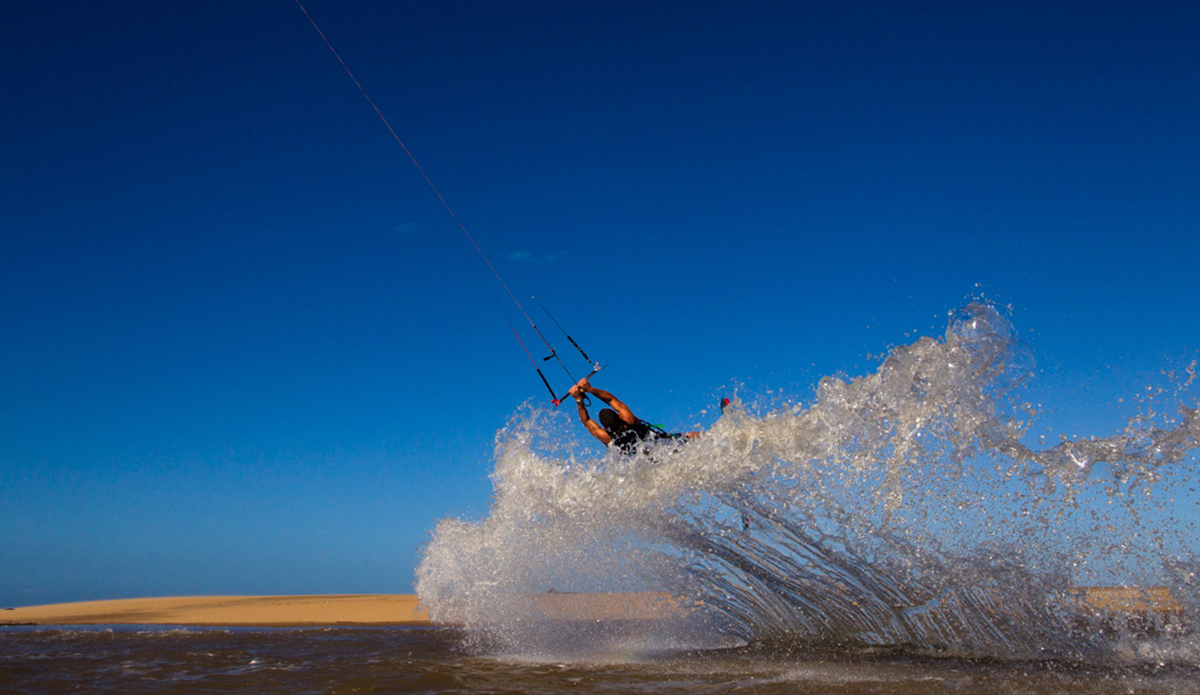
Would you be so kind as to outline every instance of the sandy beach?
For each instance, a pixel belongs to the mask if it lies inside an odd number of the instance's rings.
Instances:
[[[306,626],[349,625],[373,626],[430,624],[428,614],[415,595],[309,595],[305,596],[216,596],[140,598],[56,604],[0,610],[0,625],[18,623],[48,625],[123,624],[156,624],[163,625],[291,627]]]
[[[374,626],[431,624],[428,612],[415,595],[222,596],[140,598],[55,604],[0,610],[0,624],[78,625],[121,624],[288,627],[341,625]],[[682,613],[682,602],[665,592],[590,594],[562,592],[526,596],[532,612],[557,620],[642,620],[672,617]],[[442,623],[455,623],[453,616],[445,616]]]
[[[54,604],[0,610],[0,625],[28,624],[49,625],[143,624],[166,625],[274,627],[430,625],[430,616],[416,595],[367,595],[219,596],[141,598]],[[667,592],[640,592],[597,594],[560,592],[525,596],[533,613],[555,620],[656,620],[682,616],[692,607]],[[1164,587],[1082,587],[1074,590],[1083,605],[1100,613],[1180,612],[1181,606]],[[455,622],[450,615],[445,622]]]

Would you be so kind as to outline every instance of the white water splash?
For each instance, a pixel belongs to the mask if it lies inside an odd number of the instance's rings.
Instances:
[[[1168,586],[1185,612],[1151,614],[1154,649],[1196,659],[1189,634],[1198,604],[1195,470],[1200,424],[1196,406],[1184,404],[1191,377],[1176,390],[1177,417],[1148,408],[1120,434],[1035,450],[1023,443],[1036,413],[1019,399],[1021,384],[1033,371],[1032,359],[1006,319],[990,304],[974,303],[954,314],[943,339],[924,338],[894,349],[875,373],[851,381],[823,378],[811,407],[784,407],[757,418],[736,407],[696,441],[638,456],[589,458],[577,443],[575,425],[559,414],[531,408],[497,435],[494,507],[482,521],[445,520],[439,523],[418,570],[418,592],[436,619],[463,622],[472,634],[512,651],[569,638],[530,608],[526,596],[555,591],[668,591],[696,607],[683,625],[659,626],[637,638],[660,646],[712,645],[698,634],[719,634],[783,649],[901,647],[978,656],[1103,656],[1129,652],[1129,630],[1112,630],[1112,618],[1082,603],[1073,584],[1118,582]]]

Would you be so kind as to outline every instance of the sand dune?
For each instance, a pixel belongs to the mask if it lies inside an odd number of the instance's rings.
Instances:
[[[322,626],[345,625],[374,626],[430,624],[429,614],[415,595],[312,595],[304,596],[226,596],[143,598],[57,604],[0,610],[0,624],[76,625],[107,624],[144,624],[210,626]],[[554,592],[526,596],[528,608],[535,614],[554,620],[584,621],[599,620],[658,620],[686,615],[694,606],[665,592],[649,592],[600,594]],[[1100,613],[1178,613],[1182,608],[1165,587],[1083,587],[1073,590],[1084,606]],[[453,616],[442,616],[453,623]]]
[[[284,626],[429,624],[429,615],[415,595],[312,595],[308,596],[227,596],[142,598],[45,605],[0,611],[0,623],[33,623],[45,625],[93,624],[161,624],[207,626]]]
[[[1182,610],[1181,604],[1171,594],[1168,587],[1081,587],[1073,590],[1087,608],[1097,611],[1167,613],[1176,613]]]
[[[418,625],[430,623],[429,614],[415,595],[314,595],[310,596],[227,596],[142,598],[44,605],[0,611],[0,624],[33,623],[44,625],[139,624],[218,626]],[[651,620],[678,616],[685,612],[681,601],[664,592],[593,594],[553,592],[527,596],[527,605],[533,614],[556,620]],[[441,622],[455,623],[454,616],[447,615]]]

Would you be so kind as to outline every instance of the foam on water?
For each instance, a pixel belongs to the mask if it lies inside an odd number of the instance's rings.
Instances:
[[[942,339],[924,338],[894,349],[874,373],[850,380],[823,378],[811,406],[785,406],[756,417],[737,404],[699,439],[630,458],[610,452],[598,459],[579,444],[577,426],[564,414],[528,407],[496,436],[493,508],[482,521],[440,521],[418,567],[418,592],[436,619],[463,622],[479,644],[525,654],[630,654],[741,643],[786,650],[899,648],[970,656],[1200,662],[1195,621],[1200,603],[1195,481],[1200,422],[1194,397],[1189,401],[1195,365],[1179,380],[1168,407],[1149,401],[1123,431],[1104,438],[1065,440],[1047,449],[1026,444],[1037,410],[1021,400],[1022,384],[1033,372],[1033,360],[1007,320],[989,303],[973,303],[955,313]],[[559,591],[667,591],[684,599],[687,617],[618,628],[572,626],[545,618],[528,598],[552,588]],[[1072,587],[1083,584],[1167,585],[1184,610],[1139,613],[1139,622],[1087,604]]]

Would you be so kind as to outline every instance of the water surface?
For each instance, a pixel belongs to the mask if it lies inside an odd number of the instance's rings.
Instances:
[[[927,657],[881,653],[770,654],[745,648],[565,662],[481,655],[463,648],[464,634],[457,628],[220,629],[119,626],[110,628],[0,627],[0,692],[11,693],[476,693],[848,693],[1200,693],[1200,671],[1186,664],[1138,664],[1100,666],[1058,661],[998,661]]]

